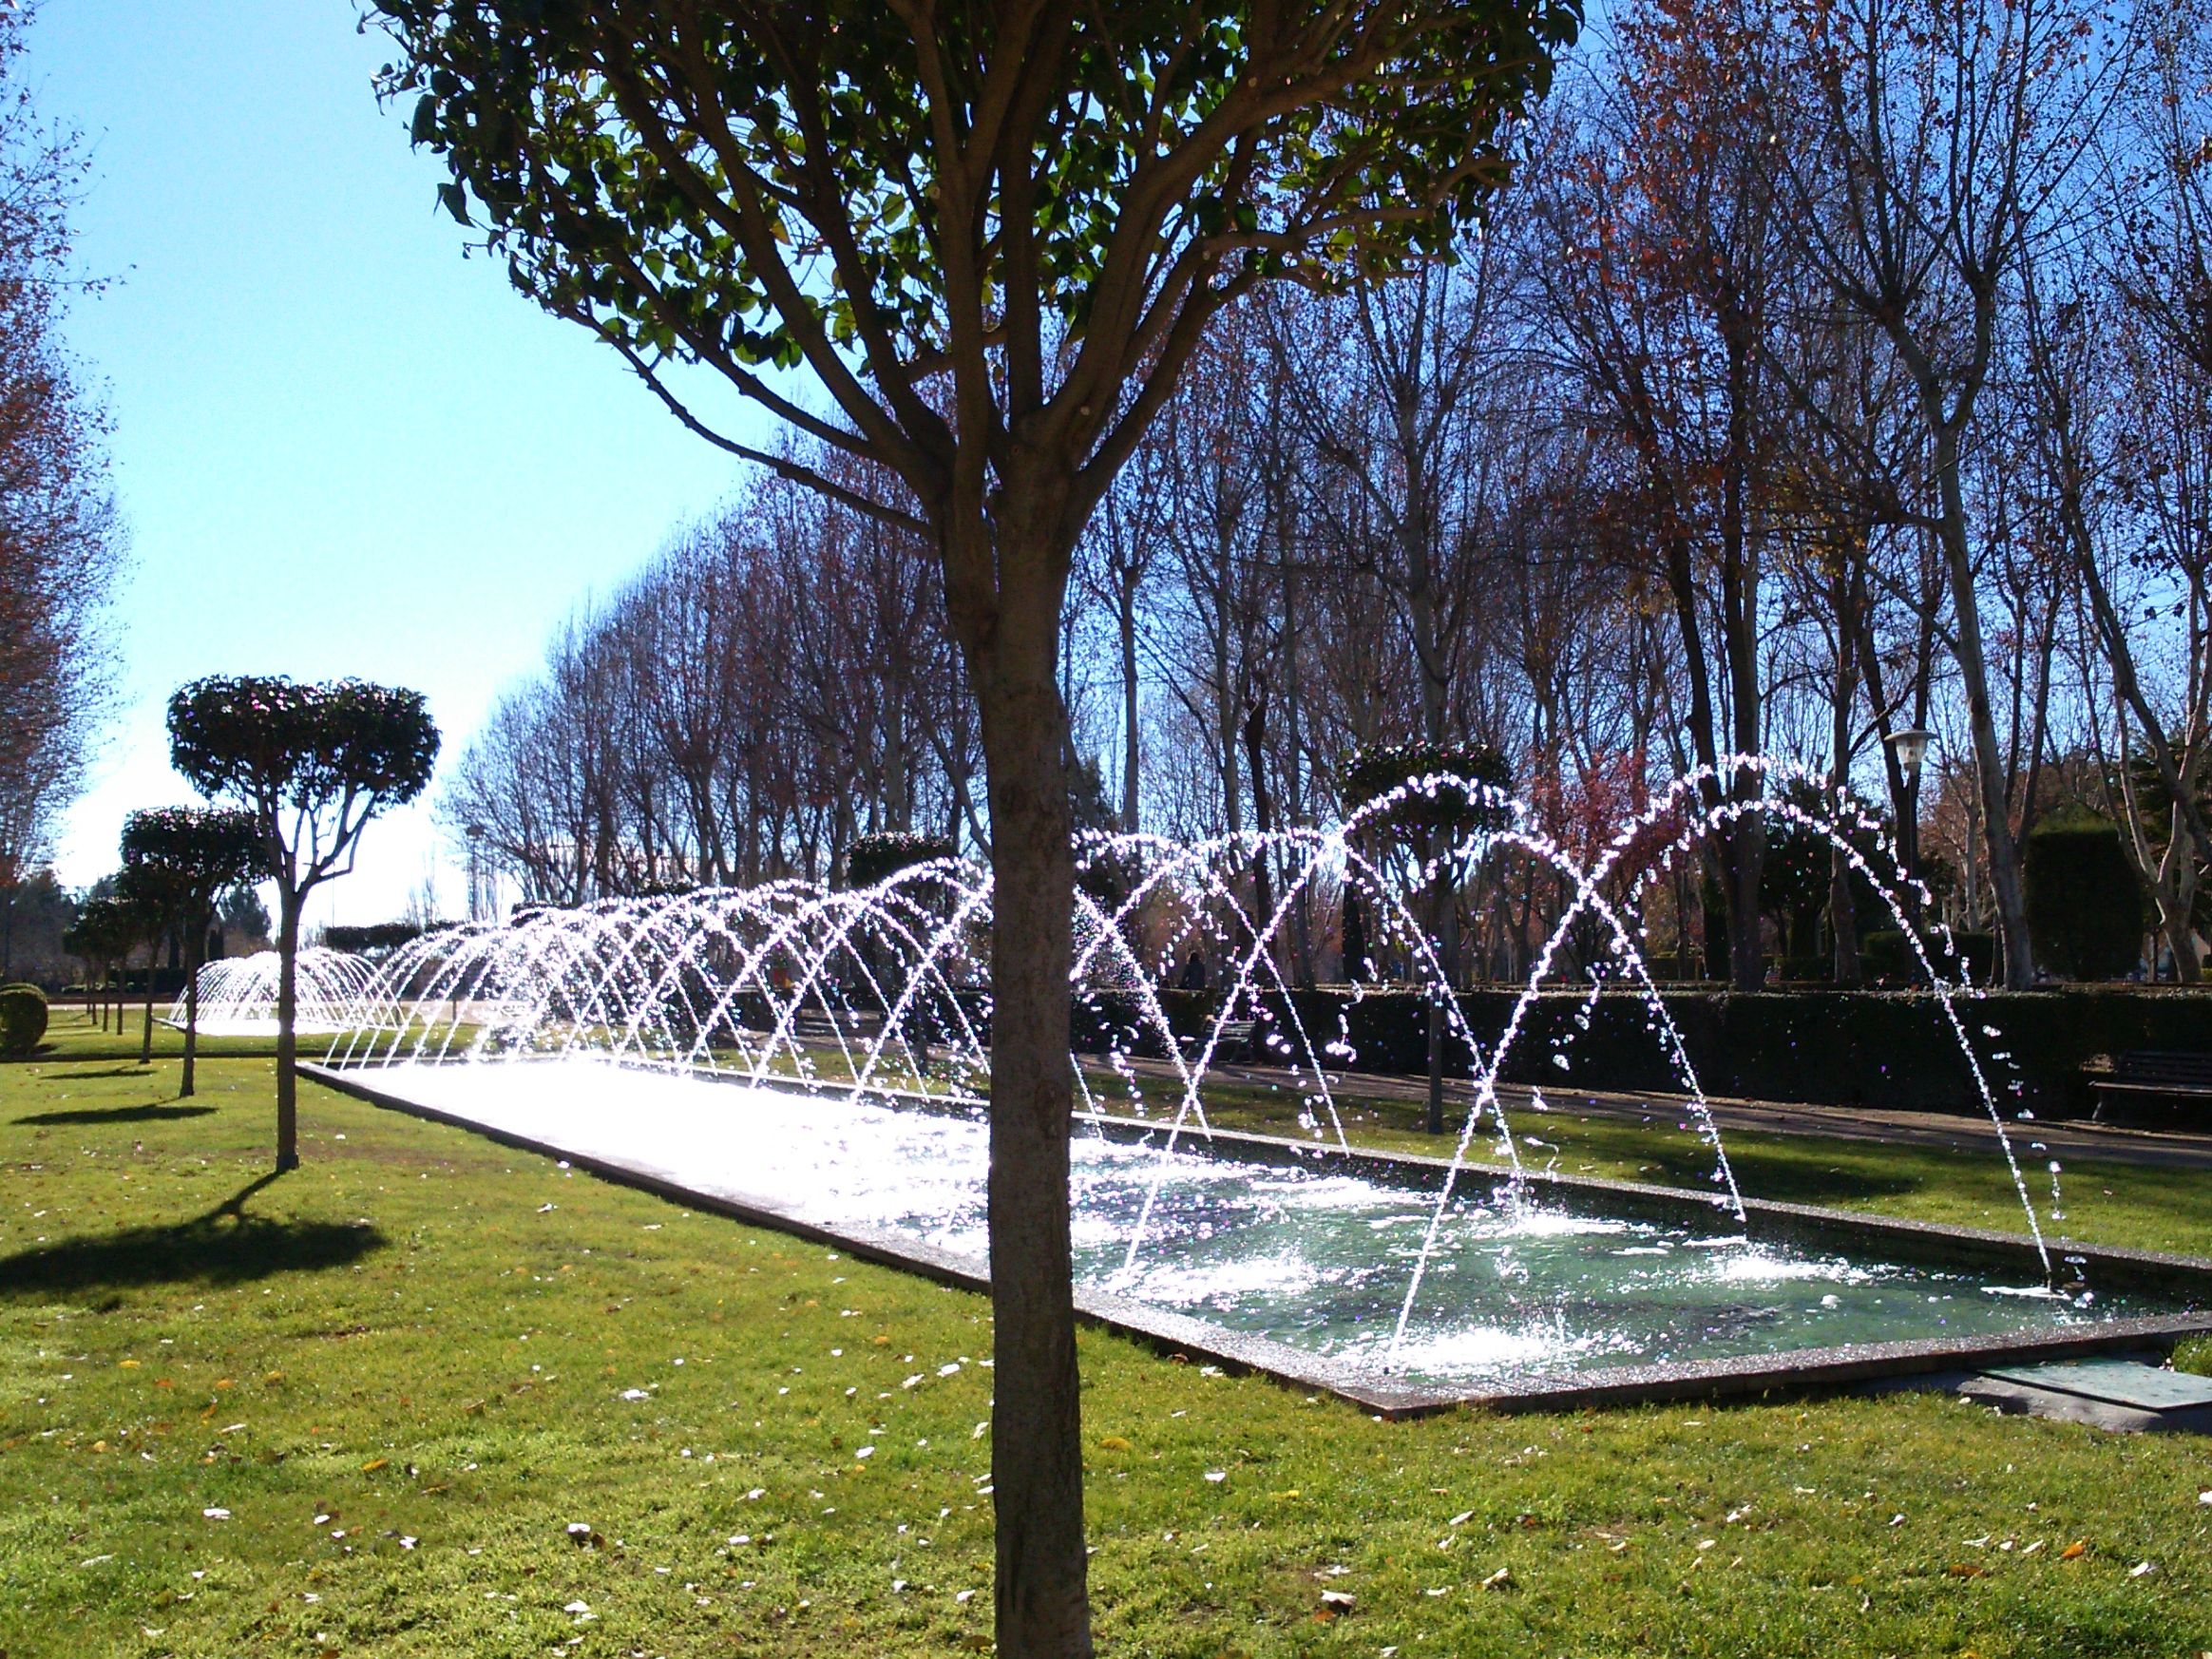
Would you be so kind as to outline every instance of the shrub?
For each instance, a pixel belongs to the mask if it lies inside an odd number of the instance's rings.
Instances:
[[[954,856],[954,848],[944,837],[920,833],[884,832],[859,836],[847,850],[846,865],[848,887],[858,888],[873,887],[901,870],[922,863]]]
[[[48,1020],[48,998],[38,987],[26,983],[11,983],[0,986],[0,1056],[22,1058],[34,1053],[45,1036]]]
[[[2144,927],[2141,887],[2113,821],[2087,812],[2056,815],[2038,825],[2029,837],[2023,864],[2029,927],[2036,957],[2045,967],[2064,979],[2081,981],[2116,979],[2126,975],[2139,963]]]
[[[1441,774],[1478,786],[1474,791],[1448,784],[1428,792],[1416,792],[1369,821],[1404,829],[1422,827],[1459,830],[1499,827],[1508,811],[1503,800],[1512,784],[1510,765],[1497,750],[1481,743],[1451,744],[1412,743],[1362,748],[1352,756],[1344,776],[1344,794],[1347,814],[1413,781]]]
[[[436,922],[426,925],[409,920],[368,925],[331,925],[324,929],[322,942],[325,948],[357,954],[391,950],[410,943],[428,932],[447,930],[458,926],[457,923]]]
[[[1927,940],[1927,954],[1937,972],[1952,977],[1962,964],[1968,982],[1985,986],[1993,982],[1996,962],[1995,935],[1985,931],[1956,930],[1951,934],[1952,951],[1947,958],[1938,936],[1931,932]],[[1868,933],[1860,943],[1862,963],[1870,974],[1907,989],[1925,988],[1926,979],[1902,932],[1893,928]]]

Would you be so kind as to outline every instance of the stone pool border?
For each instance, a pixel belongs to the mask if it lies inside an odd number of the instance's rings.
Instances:
[[[1077,1289],[1077,1313],[1085,1323],[1138,1338],[1170,1357],[1210,1361],[1344,1399],[1383,1419],[1404,1419],[1475,1405],[1501,1411],[1565,1411],[1605,1405],[1819,1392],[1881,1380],[2170,1346],[2184,1336],[2212,1333],[2212,1259],[2050,1241],[2052,1255],[2080,1263],[2100,1286],[2199,1300],[2202,1312],[2119,1320],[2068,1333],[1868,1344],[1700,1361],[1593,1369],[1520,1387],[1404,1388],[1380,1383],[1369,1373],[1269,1339],[1244,1334],[1105,1292]],[[376,1090],[364,1077],[383,1066],[301,1063],[301,1074],[368,1104],[464,1130],[707,1212],[774,1230],[962,1288],[988,1291],[986,1266],[977,1257],[943,1250],[887,1230],[822,1227],[764,1195],[725,1196],[700,1192],[668,1176],[569,1150]],[[1881,1255],[2041,1278],[2031,1243],[2018,1235],[1763,1200],[1745,1200],[1747,1235],[1813,1245],[1871,1244]],[[1250,1162],[1344,1169],[1396,1185],[1432,1188],[1451,1160],[1428,1155],[1344,1149],[1244,1132],[1214,1130],[1211,1143]],[[1603,1198],[1610,1211],[1709,1225],[1717,1206],[1702,1192],[1543,1171],[1527,1177],[1569,1200]],[[1158,1138],[1168,1127],[1160,1121],[1084,1115],[1077,1128],[1134,1144]],[[1460,1176],[1494,1181],[1511,1173],[1494,1165],[1466,1163]],[[1206,1143],[1206,1135],[1186,1128],[1182,1138]]]

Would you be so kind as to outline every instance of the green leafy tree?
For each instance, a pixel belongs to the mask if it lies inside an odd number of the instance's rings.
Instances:
[[[106,993],[113,981],[115,970],[134,946],[133,925],[126,908],[114,894],[112,878],[105,879],[81,902],[76,921],[64,938],[64,948],[86,964],[87,992],[98,990],[102,1029],[106,1027],[108,998]]]
[[[241,884],[224,896],[218,912],[218,922],[227,935],[233,934],[246,941],[265,941],[269,938],[272,925],[267,909],[255,887],[249,884]]]
[[[143,950],[145,959],[140,1065],[151,1064],[152,1028],[162,945],[174,936],[178,899],[176,888],[167,872],[148,865],[125,866],[115,880],[115,900],[128,944],[125,951]],[[121,996],[119,992],[118,1029],[122,1024]]]
[[[1551,55],[1575,32],[1576,0],[1287,0],[1273,4],[972,0],[375,0],[402,53],[382,90],[411,105],[411,136],[447,159],[446,207],[483,235],[520,290],[616,349],[689,428],[727,449],[914,533],[934,547],[982,720],[995,887],[989,1205],[997,1359],[993,1447],[998,1650],[1008,1659],[1090,1652],[1068,1201],[1072,851],[1068,715],[1058,687],[1058,627],[1075,545],[1092,512],[1165,404],[1212,317],[1264,283],[1387,276],[1449,253],[1507,166],[1503,126],[1547,83]],[[719,432],[685,397],[701,368],[818,445],[830,465]],[[855,490],[856,462],[896,481],[892,500]],[[818,407],[772,371],[803,371],[825,397]]]
[[[168,707],[172,764],[208,796],[235,801],[254,818],[278,895],[277,946],[281,960],[277,999],[277,1170],[296,1168],[296,967],[303,900],[315,887],[352,871],[364,828],[382,810],[415,798],[429,781],[441,739],[420,693],[351,680],[310,685],[276,677],[212,677],[187,684],[173,695]]]
[[[263,871],[269,856],[258,822],[251,812],[237,809],[173,808],[136,811],[125,821],[121,849],[126,874],[137,872],[166,908],[168,930],[182,942],[186,1012],[180,1098],[196,1093],[197,982],[219,895]]]

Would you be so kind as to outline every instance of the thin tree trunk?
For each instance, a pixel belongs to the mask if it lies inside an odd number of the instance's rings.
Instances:
[[[1967,543],[1966,520],[1955,441],[1947,437],[1939,443],[1937,466],[1943,499],[1942,546],[1953,594],[1955,629],[1955,653],[1967,699],[1981,800],[1985,849],[2001,934],[2003,983],[2007,989],[2021,990],[2032,987],[2034,971],[2017,856],[2009,818],[2004,762],[1995,733],[1972,561]]]
[[[279,940],[280,966],[277,1002],[276,1106],[276,1169],[280,1173],[298,1167],[296,1111],[296,965],[300,920],[301,897],[287,881],[279,883]]]
[[[1135,612],[1136,583],[1134,572],[1122,572],[1117,589],[1120,662],[1123,696],[1123,747],[1121,827],[1125,833],[1135,834],[1140,827],[1138,803],[1140,775],[1139,719]]]
[[[200,967],[205,952],[206,929],[204,925],[196,929],[197,944],[187,946],[185,965],[186,979],[184,995],[186,1017],[183,1038],[181,1071],[179,1098],[189,1098],[196,1093],[197,983]]]
[[[1847,572],[1839,572],[1831,591],[1837,600],[1836,671],[1831,706],[1832,795],[1840,834],[1850,806],[1849,778],[1851,741],[1851,717],[1858,683],[1856,618],[1863,600],[1863,561],[1853,558]],[[1840,988],[1856,988],[1862,981],[1850,862],[1842,846],[1830,845],[1830,918],[1833,979]]]
[[[146,969],[140,1064],[143,1066],[150,1065],[153,1015],[155,996],[156,971],[159,962],[160,946],[158,939],[149,944]]]

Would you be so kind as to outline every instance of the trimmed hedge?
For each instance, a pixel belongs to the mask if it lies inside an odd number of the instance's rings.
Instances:
[[[1750,993],[1664,990],[1659,994],[1705,1092],[1715,1096],[1967,1114],[1984,1110],[1955,1034],[1932,993],[1817,990]],[[2128,986],[1961,995],[1954,1004],[1999,1106],[2052,1116],[2087,1111],[2084,1068],[2129,1048],[2212,1053],[2212,994]],[[1631,992],[1541,992],[1526,1012],[1503,1075],[1508,1081],[1543,1086],[1562,1102],[1575,1090],[1678,1093],[1686,1088],[1645,1001]],[[1263,1042],[1280,1058],[1294,1009],[1327,1067],[1400,1075],[1425,1072],[1425,1000],[1411,990],[1354,993],[1339,987],[1258,997],[1265,1018]],[[1073,1011],[1077,1049],[1096,1053],[1112,1041],[1157,1056],[1164,1046],[1141,1029],[1135,999],[1101,994],[1079,999]],[[1501,987],[1463,993],[1459,1001],[1470,1027],[1486,1048],[1501,1034],[1518,992]],[[1220,1008],[1220,993],[1166,991],[1159,998],[1177,1035],[1197,1035]],[[1447,1042],[1446,1067],[1464,1076],[1471,1061],[1463,1040]],[[1327,1054],[1326,1044],[1349,1042],[1351,1056]]]
[[[940,835],[887,831],[859,836],[846,852],[846,879],[849,888],[868,888],[914,865],[954,856],[953,843]]]
[[[1499,752],[1485,743],[1415,743],[1362,747],[1352,755],[1345,770],[1344,792],[1347,804],[1366,805],[1410,783],[1428,777],[1449,777],[1493,792],[1492,796],[1473,795],[1459,783],[1444,783],[1428,791],[1416,791],[1369,822],[1402,829],[1424,827],[1456,830],[1498,827],[1507,815],[1498,801],[1513,786],[1510,765]]]
[[[26,1058],[35,1053],[47,1031],[48,1020],[48,1003],[45,993],[34,984],[17,982],[0,985],[0,1056],[13,1058]]]
[[[2022,868],[2029,927],[2036,958],[2049,970],[2069,981],[2118,980],[2139,963],[2145,927],[2140,883],[2114,822],[2092,813],[2050,817],[2036,826],[2027,840]]]
[[[395,921],[379,924],[362,925],[333,924],[323,928],[322,946],[330,950],[357,954],[393,949],[410,943],[430,929],[413,921]],[[450,927],[456,924],[433,924],[432,928]]]
[[[1912,988],[1926,982],[1917,958],[1911,953],[1904,932],[1892,928],[1869,932],[1861,942],[1861,961],[1866,971],[1878,979],[1897,982],[1902,988]],[[1994,981],[1997,961],[1996,937],[1990,932],[1956,930],[1952,933],[1953,951],[1973,983],[1985,986]],[[1938,944],[1930,940],[1928,953],[1938,971],[1950,976],[1957,971],[1948,963]]]

